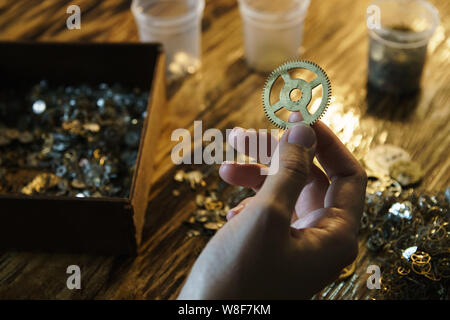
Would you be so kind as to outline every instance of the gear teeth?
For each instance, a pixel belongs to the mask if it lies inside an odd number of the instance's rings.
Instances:
[[[289,60],[281,65],[271,72],[265,82],[262,97],[263,109],[266,116],[273,125],[281,129],[285,129],[289,126],[286,122],[278,118],[270,109],[270,101],[266,101],[266,95],[270,94],[273,84],[278,77],[288,71],[297,68],[307,69],[315,73],[319,77],[320,77],[322,88],[327,87],[326,94],[327,98],[325,103],[321,103],[318,110],[320,112],[317,116],[315,112],[310,122],[305,121],[310,125],[314,124],[317,120],[321,119],[327,110],[331,100],[332,91],[331,86],[331,82],[326,73],[321,67],[312,61],[304,60]],[[322,98],[326,95],[323,91]],[[305,106],[301,106],[302,108],[306,108]],[[278,122],[274,119],[280,120]]]

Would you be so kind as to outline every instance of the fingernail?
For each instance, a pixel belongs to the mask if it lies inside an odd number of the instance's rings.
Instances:
[[[232,132],[236,134],[236,133],[241,132],[246,130],[240,127],[234,127],[232,130]]]
[[[300,112],[291,112],[288,121],[291,122],[298,122],[303,121],[303,118]]]
[[[244,207],[244,205],[243,204],[239,204],[239,205],[229,210],[230,211],[234,212],[235,213],[239,213]]]
[[[288,142],[291,143],[308,148],[310,148],[315,144],[316,140],[316,136],[314,130],[308,125],[301,123],[290,128],[288,138]]]
[[[226,160],[221,163],[224,165],[226,165],[235,164],[235,161],[232,161]]]
[[[230,220],[233,217],[239,213],[243,210],[245,206],[243,204],[239,204],[239,205],[229,210],[226,217],[228,219],[226,220]]]
[[[243,128],[239,127],[234,127],[231,131],[229,135],[229,139],[231,140],[235,138],[239,132],[241,132],[246,131]]]
[[[227,221],[231,220],[236,214],[235,212],[231,211],[229,211],[226,216]]]

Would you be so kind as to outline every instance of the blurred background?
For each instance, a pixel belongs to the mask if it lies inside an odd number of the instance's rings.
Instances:
[[[294,16],[279,14],[274,17],[248,12],[256,2],[231,0],[205,0],[192,3],[196,13],[188,27],[167,25],[167,16],[164,27],[191,32],[186,43],[166,44],[166,49],[184,45],[187,55],[179,55],[175,49],[167,53],[167,86],[168,106],[162,117],[162,130],[155,161],[155,172],[150,211],[160,218],[147,226],[141,253],[136,259],[80,256],[76,257],[87,270],[84,290],[72,292],[51,282],[54,273],[63,275],[69,257],[20,253],[3,253],[0,257],[0,296],[14,298],[113,298],[160,299],[175,298],[189,270],[208,238],[197,237],[186,240],[183,224],[194,208],[194,194],[181,190],[183,195],[175,201],[173,176],[178,169],[170,160],[170,153],[176,142],[169,141],[172,131],[177,128],[193,129],[193,120],[203,120],[203,130],[210,128],[230,129],[236,126],[259,129],[272,127],[262,111],[262,90],[269,71],[285,60],[299,58],[314,61],[326,71],[332,86],[332,99],[323,119],[360,161],[374,146],[391,144],[406,150],[422,167],[425,176],[418,189],[433,191],[446,189],[450,182],[450,123],[450,1],[429,0],[438,10],[440,18],[431,33],[423,34],[418,51],[414,51],[406,78],[401,71],[387,76],[379,67],[380,43],[387,46],[403,40],[389,34],[368,35],[367,9],[372,2],[347,0],[333,1],[302,1],[300,7],[290,8],[288,0],[266,11],[276,14],[285,5]],[[4,0],[0,2],[0,41],[133,42],[150,41],[161,34],[151,35],[154,28],[162,26],[153,19],[149,22],[139,15],[147,12],[155,15],[159,12],[140,8],[138,2],[132,11],[132,2],[123,0],[80,0],[76,2],[57,0],[34,1]],[[369,299],[373,293],[365,286],[367,266],[372,262],[362,243],[355,276],[349,281],[336,282],[315,297],[321,299]],[[73,3],[81,8],[81,29],[67,30],[66,21],[69,16],[65,9]],[[277,30],[275,35],[252,29],[262,25]],[[400,88],[413,89],[406,92],[389,92],[396,82]],[[369,57],[371,61],[372,85],[368,85]],[[267,55],[273,48],[281,50],[280,56]],[[319,91],[313,98],[313,102],[321,97]],[[163,38],[174,39],[164,32]],[[405,59],[410,59],[408,46]],[[374,42],[368,50],[370,39]],[[244,20],[243,14],[251,15]],[[287,46],[284,50],[281,41]]]

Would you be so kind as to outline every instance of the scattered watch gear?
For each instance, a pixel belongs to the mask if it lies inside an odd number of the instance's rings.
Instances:
[[[410,161],[411,157],[409,153],[405,150],[399,147],[393,145],[387,144],[382,144],[384,145],[379,145],[372,148],[369,151],[364,157],[364,163],[367,169],[367,171],[374,175],[379,176],[389,176],[389,169],[395,162],[402,161]]]
[[[391,165],[389,170],[391,177],[398,181],[402,186],[409,186],[414,185],[418,183],[422,180],[423,176],[423,172],[421,166],[417,162],[411,161],[397,161]]]
[[[351,276],[355,273],[356,267],[356,260],[349,265],[344,268],[341,272],[338,278],[338,280],[343,280]]]
[[[291,112],[300,112],[303,118],[302,122],[311,125],[320,118],[326,109],[329,103],[331,95],[331,85],[329,79],[323,69],[315,63],[309,61],[301,60],[288,62],[275,69],[269,76],[263,90],[263,105],[264,111],[271,123],[282,129],[287,129],[299,122],[290,122],[280,119],[275,113],[284,107]],[[315,112],[311,114],[307,108],[311,102],[312,94],[312,90],[322,84],[322,97],[320,105]],[[289,71],[296,69],[304,69],[312,71],[317,77],[313,80],[308,82],[300,78],[291,78]],[[270,94],[275,81],[281,76],[284,81],[284,85],[280,92],[280,100],[273,104],[270,103]],[[292,100],[290,96],[291,92],[296,89],[301,91],[301,98],[297,101]]]

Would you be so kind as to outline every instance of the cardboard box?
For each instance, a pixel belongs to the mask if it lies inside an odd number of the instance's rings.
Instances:
[[[153,168],[153,160],[156,149],[163,108],[166,104],[165,95],[165,66],[164,56],[160,45],[156,44],[54,43],[34,43],[0,42],[0,88],[12,87],[27,83],[35,83],[43,79],[62,84],[87,83],[97,84],[118,82],[125,85],[135,85],[150,91],[147,109],[147,114],[141,134],[140,145],[129,198],[79,198],[48,196],[0,195],[0,249],[9,249],[73,253],[114,254],[135,254],[140,242],[146,213]]]

